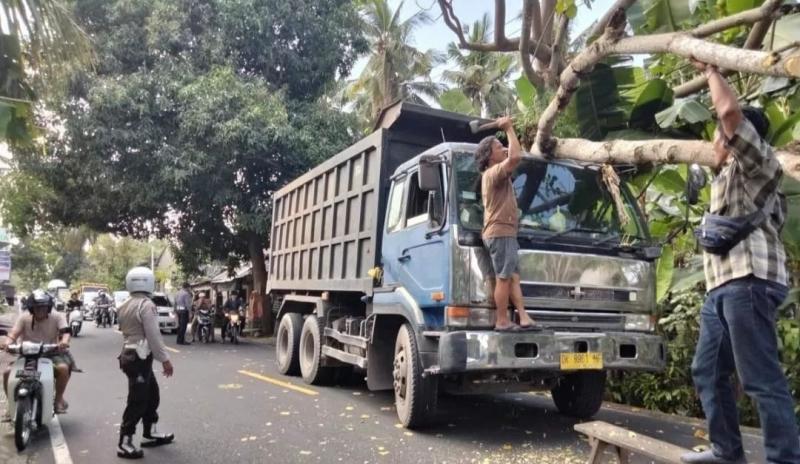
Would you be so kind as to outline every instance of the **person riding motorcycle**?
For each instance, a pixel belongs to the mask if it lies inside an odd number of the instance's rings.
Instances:
[[[94,301],[96,310],[95,319],[98,326],[99,326],[105,313],[109,311],[110,308],[113,303],[104,290],[100,290],[98,295]],[[112,316],[109,313],[109,319],[113,325]]]
[[[68,404],[64,399],[64,393],[70,378],[72,365],[74,361],[68,351],[70,338],[70,331],[63,313],[53,312],[54,302],[52,297],[47,293],[41,290],[36,290],[26,299],[25,308],[29,312],[18,317],[15,324],[4,343],[0,343],[0,349],[5,350],[8,345],[25,341],[59,345],[60,351],[48,355],[53,363],[56,387],[55,398],[55,414],[62,414],[66,412]],[[5,394],[8,394],[7,387],[10,369],[10,365],[5,368],[3,377]]]

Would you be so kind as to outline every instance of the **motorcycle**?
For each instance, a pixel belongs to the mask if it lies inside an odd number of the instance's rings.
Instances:
[[[73,337],[77,337],[82,327],[83,317],[83,312],[78,308],[73,308],[68,314],[68,322],[72,338]]]
[[[23,451],[28,444],[32,434],[44,425],[48,425],[54,414],[55,381],[52,361],[42,356],[59,350],[58,345],[24,341],[20,344],[8,345],[7,352],[21,355],[14,363],[8,385],[9,391],[14,395],[9,395],[8,412],[14,414],[15,444],[18,451]]]
[[[200,340],[204,343],[208,343],[210,340],[211,334],[214,329],[213,326],[213,322],[210,310],[202,309],[198,309],[198,333]]]
[[[228,325],[226,334],[232,343],[237,344],[239,343],[239,338],[241,334],[242,324],[241,311],[232,311],[226,314],[227,324]],[[223,336],[223,344],[225,340]]]
[[[110,305],[98,305],[97,308],[96,323],[97,327],[110,327],[112,324],[110,309]]]

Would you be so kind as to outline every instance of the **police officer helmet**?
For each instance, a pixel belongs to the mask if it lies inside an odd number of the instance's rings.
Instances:
[[[153,271],[145,267],[134,267],[126,274],[126,288],[128,292],[133,293],[139,292],[148,294],[152,294],[155,289],[155,277]]]
[[[48,315],[52,310],[54,303],[52,296],[48,293],[40,289],[36,289],[30,294],[25,301],[25,308],[32,313],[35,307],[41,307],[43,306],[47,308]]]

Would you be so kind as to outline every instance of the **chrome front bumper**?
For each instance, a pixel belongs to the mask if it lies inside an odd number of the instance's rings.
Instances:
[[[630,332],[607,332],[603,333],[557,332],[548,331],[520,333],[501,333],[493,331],[458,331],[441,333],[438,346],[438,365],[428,369],[430,373],[445,374],[478,371],[514,369],[560,370],[560,353],[589,352],[602,352],[604,369],[643,371],[659,371],[665,368],[666,346],[661,336]]]

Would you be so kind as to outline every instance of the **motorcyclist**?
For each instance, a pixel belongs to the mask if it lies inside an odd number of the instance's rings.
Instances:
[[[221,336],[224,341],[230,326],[230,314],[240,312],[243,306],[243,300],[235,290],[226,301],[222,309],[223,314],[222,331]]]
[[[56,388],[55,397],[55,414],[62,414],[66,412],[68,404],[64,399],[64,393],[70,377],[70,371],[71,357],[68,352],[70,337],[70,331],[63,313],[52,312],[54,304],[53,297],[41,290],[35,290],[26,300],[25,308],[29,312],[18,317],[14,326],[8,335],[6,341],[0,344],[0,349],[5,350],[8,345],[26,341],[59,345],[60,350],[47,355],[53,362]],[[11,365],[5,369],[3,377],[6,394],[9,374]]]
[[[100,290],[97,296],[94,301],[96,309],[96,313],[95,317],[96,323],[99,326],[102,320],[104,313],[108,312],[112,304],[111,300],[105,292],[104,290]],[[109,319],[113,325],[113,320],[111,320],[111,315],[109,312]]]

